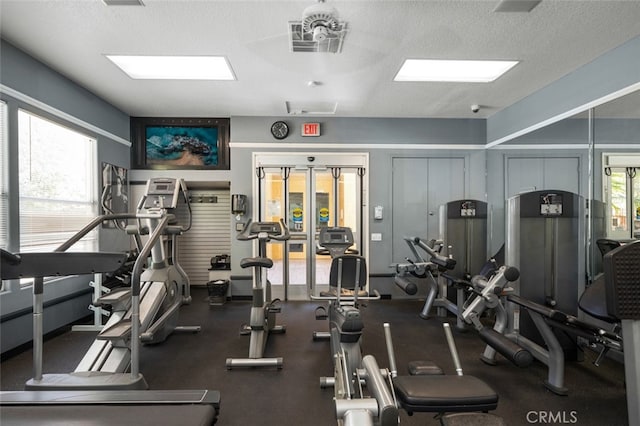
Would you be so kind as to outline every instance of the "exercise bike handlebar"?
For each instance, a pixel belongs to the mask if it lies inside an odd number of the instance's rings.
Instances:
[[[90,222],[83,228],[61,245],[53,251],[59,252],[63,252],[67,250],[92,230],[99,225],[106,221],[114,220],[127,219],[135,219],[137,215],[128,213],[120,213],[116,214],[111,214],[101,215],[95,218]]]

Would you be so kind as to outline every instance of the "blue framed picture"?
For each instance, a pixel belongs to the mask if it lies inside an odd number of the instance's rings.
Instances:
[[[229,169],[229,119],[183,118],[155,118],[133,117],[131,121],[135,147],[134,165],[138,168],[165,169]]]

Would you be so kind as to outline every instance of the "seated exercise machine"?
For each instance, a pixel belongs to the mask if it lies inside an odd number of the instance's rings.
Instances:
[[[458,355],[448,323],[444,324],[447,342],[453,358],[456,370],[456,375],[445,375],[441,369],[428,361],[415,361],[409,364],[409,375],[398,375],[389,324],[385,323],[384,328],[389,364],[389,369],[380,368],[375,357],[369,354],[361,357],[361,366],[350,371],[347,351],[340,351],[336,354],[334,377],[329,381],[323,379],[320,383],[326,387],[333,384],[337,424],[344,426],[396,426],[400,424],[399,410],[403,409],[410,415],[419,412],[437,413],[443,426],[467,425],[482,426],[505,426],[501,418],[487,412],[497,408],[498,396],[490,386],[478,378],[463,374]]]
[[[25,390],[147,389],[148,385],[139,370],[140,343],[157,343],[163,341],[171,332],[182,329],[177,326],[179,307],[190,299],[188,277],[175,261],[175,250],[171,260],[167,256],[163,238],[168,237],[176,249],[175,236],[187,230],[188,226],[174,225],[175,219],[173,212],[178,206],[181,194],[184,202],[189,203],[183,180],[154,178],[148,181],[145,193],[139,204],[135,214],[113,214],[99,216],[54,251],[49,253],[28,253],[14,254],[2,251],[2,279],[34,278],[33,340],[34,366],[34,377],[26,383]],[[112,305],[112,312],[109,320],[76,368],[74,372],[66,374],[42,374],[43,352],[43,305],[44,277],[74,275],[112,271],[118,269],[126,259],[126,253],[80,253],[67,251],[72,245],[105,220],[138,220],[138,230],[145,229],[149,236],[134,264],[131,277],[131,286],[110,292],[93,304],[100,305]],[[187,327],[186,331],[198,331],[200,327]],[[144,267],[150,255],[149,267]]]
[[[278,299],[271,300],[271,285],[267,278],[267,270],[273,266],[273,260],[265,256],[267,255],[266,245],[270,240],[285,241],[291,237],[289,231],[282,218],[279,222],[253,222],[249,220],[242,231],[237,235],[237,239],[242,241],[258,240],[258,257],[245,258],[240,261],[241,268],[254,268],[252,296],[252,304],[249,324],[242,327],[241,334],[250,334],[249,354],[248,358],[227,358],[226,365],[229,370],[238,367],[276,367],[281,370],[283,363],[283,357],[264,358],[264,350],[270,333],[285,333],[287,328],[283,325],[276,325],[276,314],[281,312]]]
[[[397,421],[397,410],[389,389],[385,383],[375,359],[371,356],[363,357],[361,349],[361,337],[364,326],[359,309],[359,301],[379,299],[380,295],[376,291],[373,297],[364,292],[367,282],[367,271],[365,258],[359,255],[345,253],[354,243],[352,231],[347,227],[324,227],[320,230],[318,252],[326,252],[332,256],[329,281],[330,287],[329,292],[321,292],[319,296],[310,296],[314,300],[329,300],[329,308],[319,307],[316,311],[316,319],[320,320],[329,319],[329,332],[314,332],[313,336],[314,340],[329,340],[334,369],[333,377],[320,377],[321,388],[334,387],[336,414],[339,423],[346,425],[373,425],[373,418],[379,419],[375,423],[387,424],[391,421]],[[367,370],[368,386],[376,397],[365,396],[360,381],[359,368]]]
[[[404,239],[414,256],[415,260],[406,257],[407,263],[394,265],[397,273],[394,278],[394,283],[408,294],[413,296],[417,291],[417,285],[407,278],[408,274],[418,278],[427,280],[428,290],[424,305],[420,314],[421,319],[429,319],[433,307],[443,308],[457,316],[462,309],[462,305],[465,299],[464,287],[456,286],[457,300],[456,305],[446,298],[446,287],[443,289],[436,279],[437,274],[454,269],[456,265],[456,260],[440,254],[441,245],[437,248],[437,240],[426,242],[418,237],[405,237]],[[418,252],[418,247],[428,255],[428,261]],[[464,323],[458,320],[457,328],[464,328]],[[449,279],[448,284],[454,283]]]
[[[408,364],[409,375],[398,375],[389,324],[385,322],[384,327],[386,342],[390,365],[390,374],[393,392],[397,398],[397,406],[405,410],[410,416],[417,412],[428,412],[437,413],[442,426],[462,426],[466,425],[483,426],[505,426],[504,421],[499,417],[488,412],[496,409],[499,397],[491,387],[483,381],[473,376],[464,375],[451,329],[448,323],[443,324],[446,339],[456,372],[456,375],[446,375],[439,367],[428,361],[414,361]]]
[[[478,379],[468,376],[444,376],[439,368],[424,362],[417,362],[412,370],[413,376],[397,376],[389,325],[385,325],[386,342],[392,371],[379,368],[376,358],[362,353],[361,340],[364,324],[360,315],[358,300],[380,299],[379,293],[374,290],[374,296],[359,296],[365,287],[367,274],[365,260],[359,256],[341,254],[354,243],[349,228],[323,228],[320,233],[319,244],[334,254],[330,274],[330,283],[336,289],[311,298],[318,300],[329,300],[328,316],[330,325],[330,333],[314,333],[314,340],[329,336],[331,343],[331,355],[334,362],[334,377],[322,377],[320,383],[322,388],[333,387],[337,422],[342,425],[374,425],[386,426],[399,424],[398,410],[402,408],[410,413],[419,412],[453,413],[458,412],[488,411],[496,408],[498,397],[490,387]],[[492,420],[475,424],[501,425]],[[352,291],[350,296],[344,296],[343,287]]]
[[[380,295],[376,290],[371,297],[366,290],[367,278],[366,258],[356,254],[345,254],[354,243],[353,233],[349,227],[322,227],[320,231],[317,252],[330,254],[332,258],[329,280],[330,289],[326,292],[321,292],[319,296],[310,296],[314,300],[326,300],[330,302],[328,308],[321,306],[316,309],[316,320],[329,320],[329,332],[313,332],[313,340],[330,340],[332,357],[340,356],[339,352],[346,352],[349,362],[350,372],[361,366],[360,338],[364,325],[361,319],[358,302],[364,300],[380,300]],[[330,384],[331,379],[322,379],[321,383]]]

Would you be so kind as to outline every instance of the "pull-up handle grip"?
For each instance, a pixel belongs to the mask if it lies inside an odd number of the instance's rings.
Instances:
[[[397,377],[397,369],[394,351],[392,339],[391,335],[390,324],[385,322],[383,325],[384,329],[385,339],[389,361],[390,371],[392,379],[393,378]]]

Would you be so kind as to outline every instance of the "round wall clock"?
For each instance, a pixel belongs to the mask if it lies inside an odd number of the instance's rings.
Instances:
[[[289,128],[287,124],[283,121],[277,121],[272,124],[271,129],[271,133],[274,137],[275,138],[280,140],[285,138],[287,137],[289,132]]]

